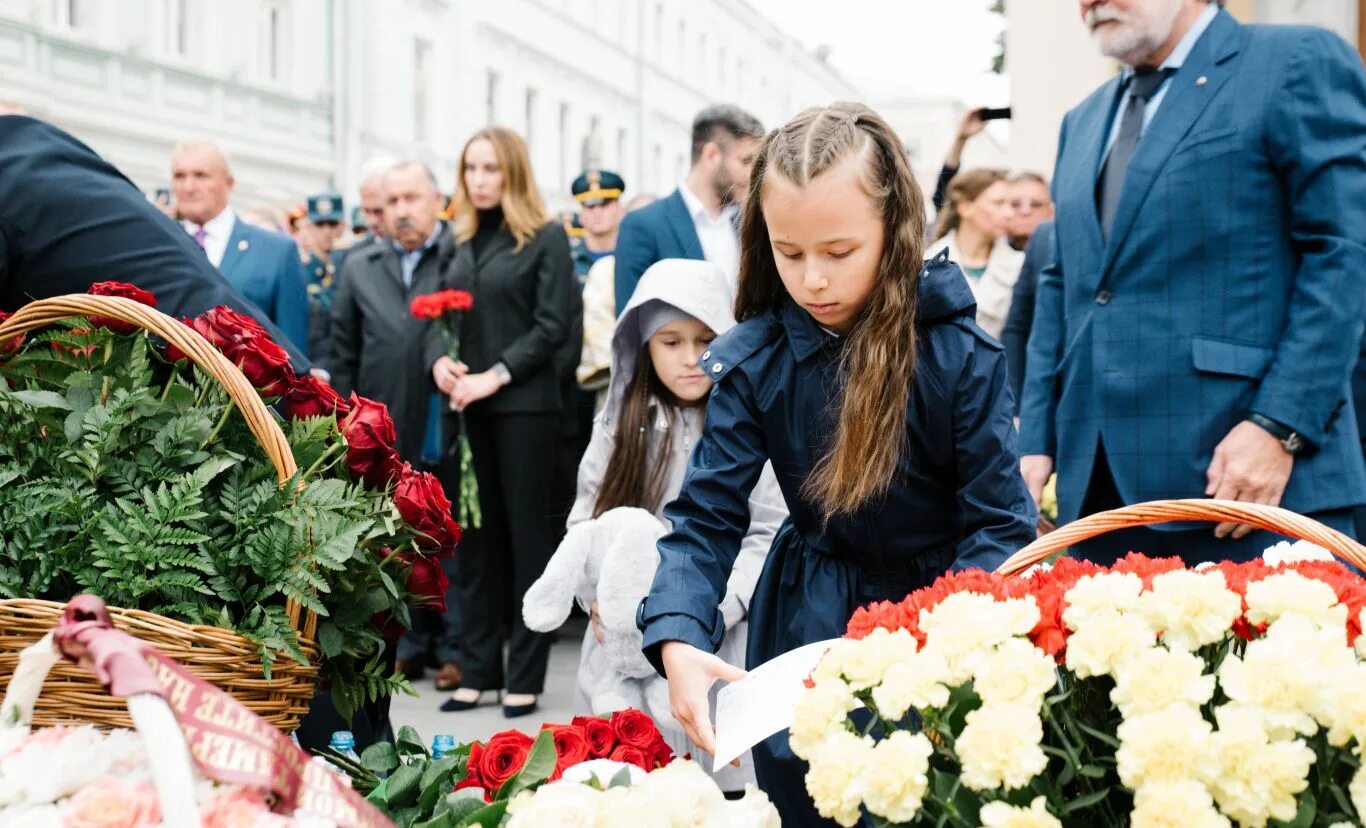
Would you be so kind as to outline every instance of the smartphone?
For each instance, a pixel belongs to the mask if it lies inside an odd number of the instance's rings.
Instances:
[[[987,121],[1007,119],[1011,119],[1012,116],[1010,107],[1002,108],[986,108],[982,110],[980,116],[983,121]]]

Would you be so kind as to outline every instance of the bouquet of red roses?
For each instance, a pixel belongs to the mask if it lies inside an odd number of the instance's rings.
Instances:
[[[414,298],[410,307],[411,313],[416,318],[434,322],[438,324],[447,348],[447,355],[454,361],[459,362],[460,342],[460,328],[464,314],[472,308],[473,298],[467,291],[448,289]],[[460,490],[457,498],[461,523],[478,529],[482,522],[479,502],[477,477],[474,469],[463,411],[458,413],[460,431],[458,442],[460,458]]]

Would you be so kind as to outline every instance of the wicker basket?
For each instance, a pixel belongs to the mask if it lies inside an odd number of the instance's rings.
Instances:
[[[1259,504],[1210,499],[1187,499],[1156,501],[1132,505],[1084,517],[1039,538],[1013,555],[996,570],[1005,575],[1016,574],[1060,551],[1082,541],[1114,530],[1174,521],[1230,522],[1247,525],[1316,544],[1361,570],[1366,571],[1366,548],[1342,533],[1304,516],[1284,509]]]
[[[208,626],[188,624],[143,611],[109,608],[115,626],[149,643],[197,675],[231,694],[255,713],[285,731],[295,729],[313,697],[318,650],[314,640],[317,618],[292,600],[286,609],[300,636],[309,666],[285,657],[275,662],[270,680],[265,679],[257,645],[233,631]],[[82,295],[70,295],[37,301],[23,307],[0,326],[0,341],[74,317],[97,315],[135,324],[172,344],[223,385],[284,482],[296,473],[297,467],[283,433],[254,388],[231,362],[192,328],[156,310],[125,298]],[[123,699],[111,697],[88,672],[66,663],[57,665],[47,677],[34,714],[34,725],[43,726],[87,722],[102,726],[132,727]],[[53,601],[14,599],[0,601],[0,691],[14,672],[20,652],[56,626],[64,605]]]

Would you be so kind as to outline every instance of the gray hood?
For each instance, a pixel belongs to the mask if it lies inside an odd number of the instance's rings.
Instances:
[[[618,320],[612,342],[612,366],[608,397],[603,412],[604,419],[609,423],[615,421],[628,385],[635,370],[641,344],[641,310],[650,302],[665,302],[699,320],[719,336],[737,324],[733,315],[731,289],[719,267],[706,261],[665,258],[646,270]]]

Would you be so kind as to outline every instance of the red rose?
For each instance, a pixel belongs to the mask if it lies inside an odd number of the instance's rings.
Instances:
[[[561,778],[563,770],[589,760],[590,750],[588,742],[580,729],[570,725],[547,725],[543,729],[551,729],[557,757],[554,771],[548,781],[555,781]]]
[[[405,522],[418,533],[414,543],[439,555],[452,553],[462,534],[461,528],[452,517],[451,506],[440,483],[434,475],[428,472],[415,472],[405,464],[394,492],[394,502]]]
[[[595,758],[605,758],[609,756],[617,741],[614,729],[607,720],[593,716],[579,716],[573,718],[572,725],[580,729],[589,747],[590,757]]]
[[[662,737],[650,716],[639,710],[628,709],[612,713],[611,724],[619,742],[623,745],[647,751]]]
[[[440,561],[426,556],[410,556],[406,554],[400,556],[411,564],[405,590],[422,600],[422,605],[440,612],[445,612],[447,608],[446,596],[449,585],[448,577]]]
[[[219,350],[226,350],[234,340],[252,335],[269,337],[264,328],[253,318],[220,304],[187,322]]]
[[[16,335],[6,342],[0,343],[0,357],[6,357],[19,350],[22,344],[24,338],[23,334]],[[0,323],[1,325],[13,315],[0,309]]]
[[[156,298],[149,292],[130,284],[116,281],[106,281],[93,284],[88,290],[88,294],[99,296],[111,296],[127,298],[150,307],[156,308]],[[117,334],[130,334],[138,330],[137,326],[118,320],[100,316],[90,316],[90,322],[97,327],[104,327]]]
[[[496,734],[490,738],[482,754],[478,765],[480,777],[484,782],[484,788],[492,793],[498,790],[524,766],[533,743],[532,738],[513,729]]]
[[[331,415],[345,416],[350,410],[349,404],[328,384],[310,375],[297,377],[285,395],[285,407],[288,415],[292,420]]]
[[[648,772],[652,770],[650,757],[645,750],[623,744],[616,747],[609,757],[613,761],[626,763],[634,765]]]
[[[479,788],[484,790],[484,799],[487,803],[492,801],[492,792],[488,790],[480,773],[480,765],[485,749],[481,742],[477,741],[471,744],[466,764],[465,777],[454,786],[454,790],[460,790],[470,788]]]
[[[672,748],[661,738],[652,748],[650,752],[650,760],[651,766],[646,770],[653,770],[654,768],[666,766],[674,760],[675,754]]]
[[[237,365],[247,379],[265,397],[282,397],[296,380],[287,354],[253,318],[220,305],[201,314],[188,324],[223,353],[227,359]],[[177,349],[169,349],[167,357],[177,362],[180,355]]]
[[[394,447],[396,436],[395,426],[384,404],[360,397],[353,392],[350,399],[350,412],[339,426],[347,443],[347,464],[352,473],[373,488],[382,488],[399,475],[402,467]]]

